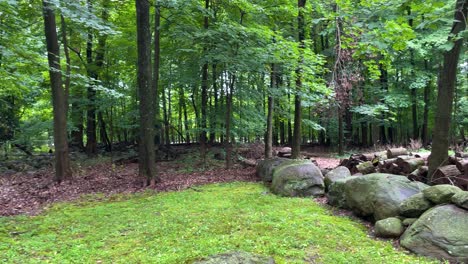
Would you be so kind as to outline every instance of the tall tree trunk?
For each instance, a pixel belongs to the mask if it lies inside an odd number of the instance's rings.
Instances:
[[[93,33],[90,31],[93,30],[89,28],[87,36],[86,54],[87,64],[87,73],[90,83],[87,88],[87,97],[88,101],[87,108],[87,120],[86,133],[87,137],[86,150],[87,154],[91,156],[95,155],[97,152],[96,122],[96,107],[95,103],[96,95],[96,91],[94,87],[97,76],[96,75],[96,66],[93,62]],[[88,12],[92,13],[92,0],[87,0]]]
[[[430,95],[430,94],[432,86],[432,80],[425,86],[424,91],[424,110],[423,117],[422,136],[422,140],[423,146],[427,146],[429,142],[428,128],[429,118]],[[425,71],[429,71],[428,61],[426,59],[425,62]]]
[[[412,136],[415,140],[419,138],[419,128],[418,124],[417,107],[417,92],[416,88],[411,88],[412,111],[413,135]],[[414,71],[415,65],[414,52],[412,48],[410,48],[410,55],[411,73],[411,77],[413,81],[415,77]],[[411,6],[408,6],[407,10],[409,18],[408,23],[409,27],[413,29],[413,18],[411,17],[412,13]]]
[[[230,80],[229,89],[226,93],[226,137],[225,141],[226,161],[226,169],[230,169],[232,165],[232,155],[231,136],[231,132],[232,112],[233,90],[234,90],[236,79],[236,75],[234,74],[230,74],[231,76]]]
[[[304,63],[303,58],[303,54],[305,46],[305,32],[304,9],[307,0],[298,0],[298,15],[297,19],[298,27],[298,36],[300,57],[298,66],[296,70],[296,87],[295,102],[294,127],[292,149],[292,153],[291,158],[295,159],[299,158],[300,154],[301,140],[301,130],[302,114],[301,103],[302,81],[302,76],[303,72],[302,65]]]
[[[186,135],[185,137],[187,145],[188,144],[190,144],[190,136],[188,120],[187,106],[185,96],[185,94],[183,94],[182,102],[182,106],[184,117],[184,127]]]
[[[57,182],[61,182],[72,177],[72,173],[70,168],[70,164],[67,137],[67,100],[68,96],[62,85],[62,76],[61,72],[59,48],[55,17],[53,6],[46,0],[42,0],[45,36],[46,40],[48,56],[49,70],[50,79],[52,94],[53,114],[54,126],[55,164],[55,179]]]
[[[217,65],[213,63],[212,68],[212,79],[214,103],[214,108],[211,114],[210,135],[210,144],[214,143],[216,139],[216,129],[217,123],[218,101],[218,96],[217,75]]]
[[[159,179],[156,169],[155,158],[154,133],[154,89],[150,86],[151,80],[151,35],[149,21],[150,11],[149,1],[136,0],[137,30],[138,64],[138,89],[139,93],[140,129],[139,154],[139,175],[147,179],[146,185],[154,186]]]
[[[267,122],[267,126],[265,138],[265,158],[271,158],[272,156],[273,132],[273,126],[274,104],[273,91],[276,87],[276,73],[275,64],[271,65],[270,87],[270,91],[268,94],[268,107]]]
[[[428,161],[429,165],[429,180],[432,180],[432,177],[437,168],[445,164],[448,158],[449,138],[449,134],[455,85],[456,84],[457,68],[458,62],[464,39],[460,38],[456,40],[457,35],[466,28],[466,23],[468,4],[465,0],[457,0],[454,18],[454,23],[450,34],[449,41],[454,41],[454,45],[452,49],[444,53],[444,62],[439,79],[438,88],[437,109],[435,119],[433,133],[433,142],[431,154]]]
[[[160,24],[161,16],[160,12],[161,12],[159,4],[160,0],[155,0],[155,11],[154,34],[154,62],[153,69],[152,88],[155,95],[155,108],[156,130],[155,132],[156,144],[162,144],[161,137],[162,126],[160,110],[159,82],[160,70]]]
[[[201,123],[200,136],[201,156],[204,164],[206,160],[206,154],[207,132],[207,115],[208,93],[208,62],[203,63],[202,71],[201,94]],[[208,15],[204,15],[204,22],[203,26],[206,32],[209,27],[209,20]],[[205,0],[205,12],[208,12],[209,8],[210,0]],[[205,46],[203,50],[204,56],[206,56],[208,52],[208,48]]]
[[[388,93],[388,73],[387,71],[381,63],[379,66],[381,75],[380,76],[381,88],[383,93],[386,94]],[[382,123],[379,127],[380,135],[380,143],[383,144],[388,144],[387,140],[385,122],[386,117],[385,113],[382,113],[381,117],[382,119]],[[384,105],[385,101],[383,98],[380,100]]]

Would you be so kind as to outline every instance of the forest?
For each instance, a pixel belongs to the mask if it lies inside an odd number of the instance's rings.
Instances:
[[[467,214],[468,204],[468,104],[467,1],[463,0],[299,0],[295,1],[277,0],[0,0],[0,217],[0,261],[15,263],[34,255],[35,240],[30,240],[32,249],[16,246],[25,241],[21,228],[39,224],[54,229],[46,219],[25,220],[14,215],[38,215],[56,202],[81,201],[83,195],[102,194],[107,198],[91,198],[90,202],[111,202],[124,200],[132,210],[149,198],[147,191],[159,192],[168,204],[184,197],[187,192],[165,192],[186,190],[205,204],[211,199],[205,194],[211,190],[234,218],[238,212],[224,203],[222,196],[236,198],[228,191],[231,187],[249,202],[249,192],[260,193],[265,186],[245,182],[263,181],[278,196],[327,197],[324,203],[370,218],[371,226],[387,219],[379,212],[366,213],[350,202],[334,204],[334,176],[336,166],[346,167],[346,174],[388,173],[411,179],[405,188],[416,182],[447,187],[450,197],[442,201],[423,193],[433,213],[436,205],[448,203]],[[194,252],[189,248],[161,257],[157,251],[147,255],[119,255],[132,244],[118,244],[123,247],[107,256],[100,253],[100,247],[93,248],[91,253],[76,252],[54,256],[57,245],[45,244],[36,257],[54,263],[82,259],[92,262],[136,261],[142,263],[191,263],[232,247],[208,244],[214,233],[206,232],[207,247]],[[297,245],[284,241],[258,248],[251,252],[272,256],[273,262],[254,256],[222,255],[209,263],[218,263],[224,258],[251,259],[234,263],[349,263],[349,256],[307,247],[306,251],[296,252]],[[370,244],[358,257],[362,263],[374,259],[378,264],[398,258],[404,263],[415,263],[413,257],[387,248],[383,256],[365,255],[386,245]],[[457,261],[468,261],[466,248],[436,254],[420,252],[406,239],[409,227],[400,240],[404,247],[417,254]],[[172,204],[174,216],[184,220],[183,210],[196,214],[206,209],[196,207],[184,209]],[[320,198],[315,198],[319,205],[302,205],[302,200],[293,201],[296,210],[321,211]],[[298,181],[311,174],[320,174],[319,183],[307,177],[308,189],[295,190]],[[49,213],[61,220],[60,211],[76,214],[73,208],[59,205]],[[283,167],[306,166],[281,178]],[[238,248],[244,251],[251,246],[241,238],[247,234],[239,234]],[[353,243],[375,243],[358,241],[362,236],[356,229],[349,239]],[[288,207],[287,200],[276,201],[268,196],[264,202]],[[293,183],[287,182],[298,170],[305,174]],[[412,218],[402,214],[383,214],[389,217]],[[466,219],[456,225],[468,231]],[[151,217],[138,212],[139,221]],[[252,202],[259,207],[247,210],[264,210],[263,205]],[[326,240],[321,233],[314,232],[317,239]],[[142,234],[131,230],[139,242]],[[100,228],[98,235],[113,231]],[[127,198],[128,193],[137,193],[135,198]],[[133,216],[126,211],[121,219]],[[303,219],[303,224],[318,219]],[[167,226],[168,231],[182,227]],[[309,232],[299,226],[297,232]],[[167,209],[151,205],[162,212]],[[406,199],[399,197],[398,206]],[[150,231],[161,235],[160,229]]]

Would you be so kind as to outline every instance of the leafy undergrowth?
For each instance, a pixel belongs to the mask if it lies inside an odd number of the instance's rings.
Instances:
[[[90,196],[77,202],[57,204],[40,216],[21,216],[0,218],[0,262],[9,263],[159,263],[189,263],[214,254],[240,250],[274,257],[277,263],[430,263],[427,259],[417,257],[392,248],[392,243],[370,239],[364,226],[345,217],[337,217],[310,199],[292,198],[283,198],[270,194],[261,184],[236,182],[208,185],[179,192],[156,193],[151,191],[132,195],[117,195],[109,197]]]

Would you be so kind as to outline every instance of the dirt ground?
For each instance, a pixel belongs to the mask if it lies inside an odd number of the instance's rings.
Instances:
[[[144,191],[149,187],[143,187],[143,180],[138,175],[138,163],[132,163],[121,165],[116,165],[104,159],[103,162],[85,167],[74,167],[73,180],[58,184],[53,182],[53,170],[49,168],[34,171],[0,174],[0,216],[8,216],[21,214],[32,215],[38,214],[46,207],[55,202],[76,200],[84,195],[98,193],[109,195],[120,193],[126,194]],[[223,162],[211,161],[211,165],[205,170],[200,170],[201,165],[193,161],[193,156],[185,155],[182,159],[156,163],[161,180],[155,187],[155,191],[177,191],[204,184],[237,181],[245,181],[254,182],[259,180],[255,174],[255,167],[246,167],[236,164],[233,169],[227,170],[223,168]],[[339,160],[334,158],[322,157],[318,154],[313,156],[320,168],[333,168],[338,166]]]

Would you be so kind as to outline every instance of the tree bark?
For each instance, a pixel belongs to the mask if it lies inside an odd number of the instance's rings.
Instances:
[[[270,91],[268,95],[268,105],[267,122],[267,126],[265,138],[265,158],[271,158],[272,156],[273,133],[273,126],[274,104],[273,91],[276,87],[276,75],[275,64],[271,64],[270,86]]]
[[[52,5],[50,5],[48,1],[44,0],[42,2],[43,8],[44,28],[48,55],[49,71],[52,94],[54,133],[55,155],[55,180],[58,182],[72,178],[72,173],[70,168],[70,164],[67,137],[67,96],[66,92],[63,88],[60,61],[59,47],[54,10]]]
[[[201,94],[201,123],[200,136],[201,156],[204,163],[206,159],[206,154],[207,132],[207,115],[208,93],[208,62],[205,62],[202,67],[202,71]],[[208,30],[209,26],[209,19],[207,14],[204,17],[203,29]],[[208,12],[209,8],[210,0],[205,0],[205,11]],[[208,52],[207,44],[206,42],[203,51],[205,57]]]
[[[296,86],[295,103],[294,126],[293,138],[292,147],[292,158],[295,159],[299,158],[300,154],[301,140],[301,124],[302,120],[301,105],[302,79],[303,69],[302,70],[303,58],[303,54],[305,46],[304,39],[305,41],[305,33],[304,8],[306,4],[306,0],[298,0],[298,15],[297,19],[298,27],[298,36],[300,57],[298,66],[296,70]]]
[[[155,11],[154,34],[154,62],[153,69],[152,88],[155,95],[155,115],[156,123],[155,121],[156,130],[155,132],[156,144],[162,144],[161,140],[162,136],[161,137],[162,126],[160,110],[159,82],[160,72],[160,28],[161,12],[159,4],[159,0],[155,0]]]
[[[231,136],[231,132],[232,110],[232,102],[233,92],[235,85],[236,80],[236,76],[235,74],[231,74],[229,89],[226,93],[226,137],[225,141],[226,161],[226,169],[230,169],[232,165],[232,155]]]
[[[467,9],[468,3],[464,0],[457,0],[454,18],[454,23],[450,34],[449,41],[454,41],[454,45],[451,50],[444,53],[444,62],[439,79],[438,87],[437,108],[435,119],[434,126],[432,151],[428,161],[429,163],[429,180],[432,181],[433,175],[437,168],[444,165],[448,158],[449,138],[449,133],[451,121],[451,117],[455,85],[456,83],[457,67],[460,54],[463,44],[463,37],[456,40],[451,36],[457,36],[461,31],[465,30],[466,26]]]
[[[87,97],[88,101],[87,108],[87,116],[86,137],[87,135],[86,151],[89,156],[94,156],[97,152],[96,122],[96,108],[95,103],[96,95],[96,91],[94,88],[95,82],[97,78],[96,71],[96,66],[93,62],[93,34],[90,28],[87,35],[86,55],[87,65],[87,73],[90,83],[87,88]],[[91,0],[87,0],[88,12],[92,13],[92,4]]]
[[[429,142],[428,128],[429,118],[430,95],[432,83],[432,80],[425,86],[424,91],[424,110],[423,117],[422,136],[422,140],[423,146],[427,146]],[[425,62],[425,71],[429,71],[428,61],[426,59]]]
[[[150,85],[152,79],[151,76],[151,36],[149,22],[149,1],[136,0],[137,30],[138,64],[138,81],[140,120],[139,164],[139,175],[147,179],[146,184],[153,186],[159,179],[156,169],[155,158],[154,133],[154,90]]]

